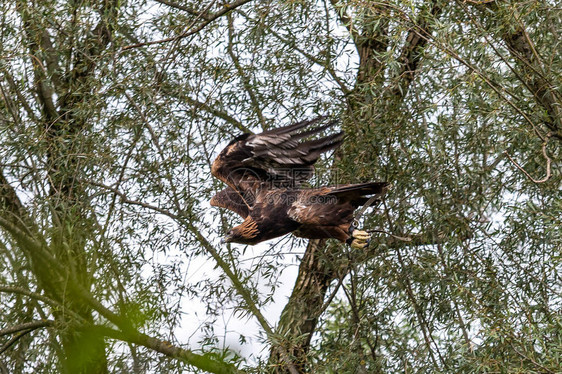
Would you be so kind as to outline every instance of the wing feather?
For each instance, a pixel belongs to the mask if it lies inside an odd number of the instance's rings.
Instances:
[[[249,213],[249,208],[248,204],[242,196],[242,195],[230,187],[227,187],[216,194],[210,201],[210,205],[228,209],[238,214],[243,218],[247,217]]]
[[[307,121],[303,121],[287,126],[265,131],[260,134],[245,134],[235,139],[221,152],[212,165],[212,174],[243,195],[248,194],[255,196],[257,191],[261,188],[290,187],[297,187],[312,176],[314,169],[314,164],[322,154],[338,147],[342,144],[344,133],[340,132],[313,140],[302,140],[308,137],[315,135],[334,126],[338,121],[331,121],[304,131],[300,131],[307,127],[320,124],[328,118],[323,116]]]

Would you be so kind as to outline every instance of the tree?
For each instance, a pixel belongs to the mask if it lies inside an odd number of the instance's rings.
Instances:
[[[0,88],[1,161],[0,166],[0,223],[0,372],[235,372],[448,372],[501,371],[557,372],[559,367],[561,202],[560,195],[561,92],[560,19],[555,2],[435,1],[289,1],[175,2],[167,0],[135,1],[26,1],[2,2]],[[313,184],[388,180],[393,186],[382,204],[363,216],[362,225],[376,231],[369,251],[356,251],[332,241],[303,243],[285,238],[271,243],[255,261],[249,261],[245,246],[219,246],[218,238],[237,218],[209,208],[205,201],[223,186],[209,178],[210,163],[228,139],[241,131],[257,131],[326,113],[339,117],[348,139],[339,152],[321,163]],[[233,310],[239,318],[257,322],[271,355],[244,357],[221,345],[213,322]],[[299,260],[299,275],[277,324],[263,311],[277,296],[278,278],[291,259]],[[207,334],[195,345],[180,334],[188,300],[198,301],[207,307],[202,327]],[[208,279],[191,278],[202,262],[216,268]]]

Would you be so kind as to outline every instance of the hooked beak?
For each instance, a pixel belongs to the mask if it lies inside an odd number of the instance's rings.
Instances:
[[[232,241],[232,237],[231,235],[227,235],[223,237],[222,237],[220,241],[220,244],[223,245]]]

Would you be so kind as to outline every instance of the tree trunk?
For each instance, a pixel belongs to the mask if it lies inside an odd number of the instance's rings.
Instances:
[[[49,298],[59,301],[87,323],[94,322],[92,310],[79,296],[75,289],[91,290],[92,284],[88,263],[88,246],[95,236],[86,190],[80,181],[84,170],[83,154],[96,151],[87,148],[86,137],[92,126],[87,115],[81,112],[93,92],[94,76],[98,62],[111,39],[112,23],[116,14],[116,1],[103,1],[99,7],[100,21],[82,41],[77,37],[76,45],[69,47],[68,58],[72,60],[71,68],[65,71],[59,64],[60,53],[57,49],[57,40],[49,34],[47,23],[39,9],[33,3],[19,2],[18,7],[23,23],[34,70],[34,81],[41,112],[37,125],[42,127],[44,146],[47,178],[52,205],[50,210],[51,222],[48,239],[42,240],[50,258],[56,264],[54,269],[43,262],[37,255],[32,253],[30,260],[34,267],[38,284]],[[104,337],[69,323],[67,312],[63,310],[55,313],[56,321],[67,328],[59,330],[64,358],[63,370],[68,373],[107,373],[107,363]]]
[[[331,283],[338,275],[341,270],[337,256],[337,251],[330,253],[325,251],[329,248],[323,240],[310,240],[300,266],[298,276],[291,296],[282,313],[276,333],[282,339],[278,344],[286,349],[298,370],[303,373],[306,369],[306,357],[312,336],[315,330],[319,318],[322,312],[326,293]],[[288,371],[275,349],[271,351],[270,362],[273,373],[284,373]]]
[[[358,27],[363,31],[357,33],[357,27],[348,16],[340,14],[340,21],[348,28],[356,27],[352,34],[360,59],[354,92],[350,96],[348,117],[351,121],[347,125],[353,129],[352,123],[371,123],[373,118],[384,116],[386,112],[384,105],[398,105],[405,97],[409,86],[414,80],[428,39],[419,36],[431,32],[431,20],[441,13],[442,7],[438,1],[430,2],[428,7],[420,12],[419,19],[409,32],[401,52],[399,60],[401,68],[399,74],[388,81],[385,77],[385,67],[380,56],[388,51],[388,30],[390,15],[387,7],[374,5],[366,10],[367,14],[363,19],[363,24]],[[291,355],[300,372],[307,371],[307,354],[318,320],[326,308],[325,304],[332,300],[326,300],[326,292],[335,279],[343,279],[349,270],[348,258],[342,245],[326,246],[325,241],[312,240],[307,247],[300,266],[297,280],[291,296],[281,315],[276,335],[282,337],[279,343],[284,346]],[[290,373],[276,353],[276,349],[272,349],[269,361],[272,373]],[[378,100],[383,104],[378,113],[365,113],[362,108],[368,106],[374,100]],[[380,97],[374,97],[372,92],[381,92]],[[337,8],[337,2],[332,1],[333,6]],[[358,364],[357,370],[365,370]]]

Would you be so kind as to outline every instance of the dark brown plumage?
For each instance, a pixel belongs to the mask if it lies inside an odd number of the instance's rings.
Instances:
[[[342,144],[344,135],[342,132],[311,140],[309,138],[335,125],[335,121],[326,122],[325,116],[256,134],[244,134],[236,138],[226,146],[214,161],[211,171],[214,176],[226,183],[228,187],[215,195],[211,200],[211,205],[226,208],[238,214],[244,219],[243,223],[233,228],[223,240],[245,244],[254,244],[292,232],[296,236],[312,239],[334,238],[357,247],[365,247],[368,243],[368,233],[351,228],[356,208],[363,205],[371,195],[383,195],[389,185],[385,182],[374,182],[307,189],[301,188],[302,183],[309,179],[314,171],[314,164],[323,153],[337,148]],[[305,131],[306,126],[311,128]]]

